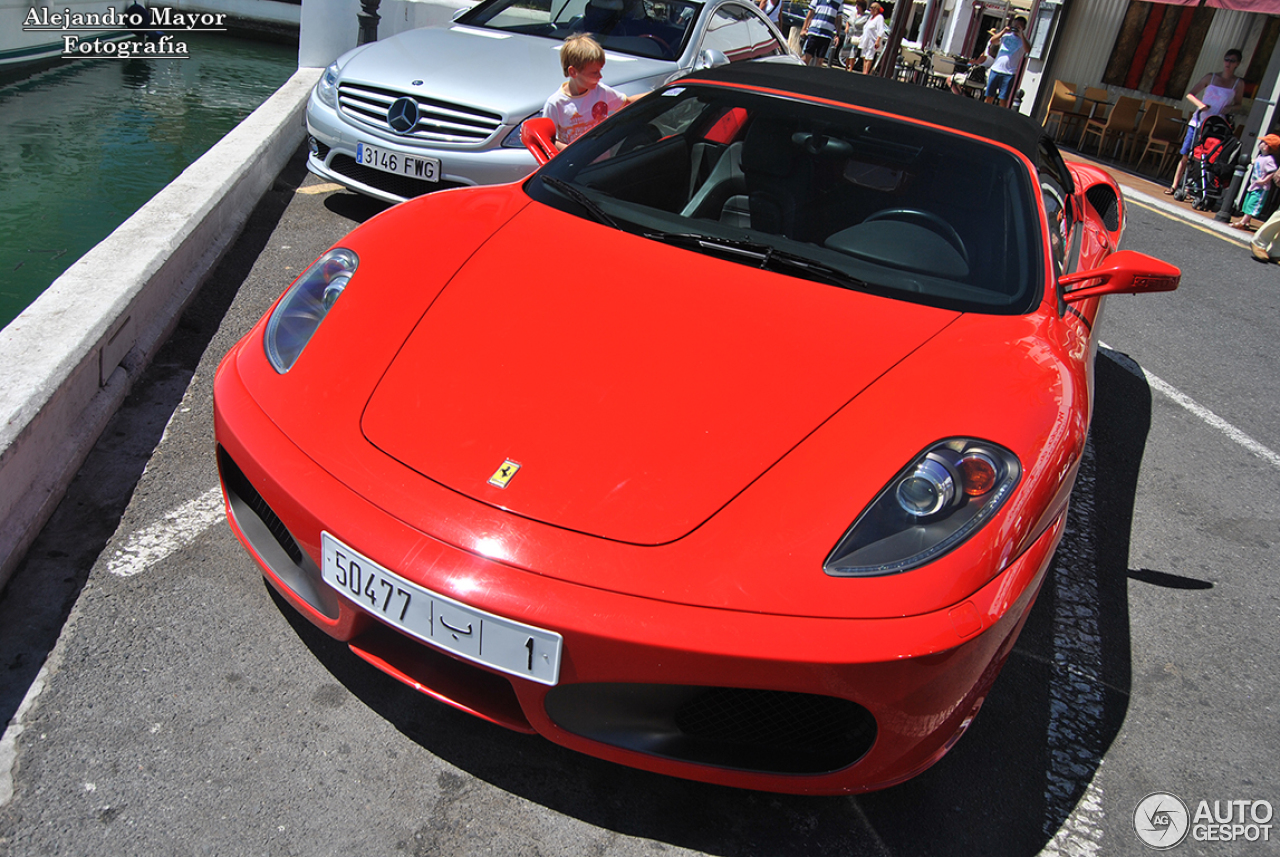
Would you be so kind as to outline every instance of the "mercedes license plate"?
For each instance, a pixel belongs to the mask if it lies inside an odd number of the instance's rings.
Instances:
[[[383,171],[430,182],[438,182],[440,177],[440,160],[433,158],[421,158],[408,156],[358,141],[356,151],[357,163]]]

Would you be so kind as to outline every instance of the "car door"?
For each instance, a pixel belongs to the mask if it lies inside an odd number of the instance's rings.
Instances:
[[[1106,254],[1105,233],[1098,234],[1097,224],[1091,222],[1082,207],[1087,204],[1077,190],[1073,176],[1053,144],[1046,138],[1040,144],[1038,179],[1050,231],[1049,238],[1054,267],[1048,286],[1058,292],[1057,282],[1061,276],[1090,268],[1098,264]],[[1101,306],[1101,298],[1095,298],[1068,304],[1059,297],[1058,307],[1063,326],[1063,335],[1070,346],[1068,351],[1088,367],[1088,383],[1092,383],[1091,360],[1085,360],[1095,347],[1095,325]]]
[[[696,56],[703,57],[708,50],[716,51],[732,62],[788,55],[789,51],[780,34],[756,7],[729,1],[711,9]]]

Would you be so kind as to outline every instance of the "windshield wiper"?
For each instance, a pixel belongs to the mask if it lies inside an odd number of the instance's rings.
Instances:
[[[801,276],[822,280],[846,288],[866,288],[868,283],[834,267],[813,260],[801,255],[781,250],[767,243],[691,233],[649,232],[643,235],[647,238],[688,248],[720,252],[757,261],[760,269],[785,269]]]
[[[556,189],[588,211],[597,221],[617,229],[621,229],[620,224],[583,191],[575,185],[553,176],[540,176],[541,181]]]

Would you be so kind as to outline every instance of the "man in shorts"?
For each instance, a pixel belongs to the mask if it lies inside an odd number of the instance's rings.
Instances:
[[[1026,18],[1019,16],[995,36],[1001,46],[989,71],[984,96],[987,103],[997,103],[1008,108],[1011,102],[1012,85],[1023,58],[1031,46],[1025,34]]]
[[[833,39],[841,22],[842,6],[840,0],[815,0],[811,4],[801,32],[805,37],[803,44],[803,61],[806,65],[819,66],[824,64]]]

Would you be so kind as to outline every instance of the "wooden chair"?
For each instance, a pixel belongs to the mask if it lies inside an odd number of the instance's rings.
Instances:
[[[1090,137],[1095,134],[1098,138],[1098,155],[1102,156],[1104,144],[1110,135],[1117,135],[1117,149],[1125,134],[1134,132],[1138,118],[1138,113],[1142,106],[1142,100],[1127,96],[1121,96],[1107,114],[1105,120],[1091,119],[1086,123],[1081,139],[1081,152],[1085,148]]]
[[[1084,102],[1080,107],[1087,115],[1086,122],[1090,120],[1105,120],[1110,107],[1110,93],[1105,88],[1093,87],[1086,87],[1083,94]]]
[[[898,79],[904,82],[915,82],[918,76],[919,70],[924,58],[922,54],[909,48],[903,47],[899,55],[899,72]]]
[[[1160,177],[1178,157],[1186,128],[1182,111],[1173,106],[1161,104],[1157,108],[1159,115],[1149,135],[1145,148],[1136,165],[1139,169],[1149,154],[1154,151],[1160,158],[1155,175]]]
[[[932,68],[930,74],[931,84],[935,87],[944,89],[949,88],[950,77],[954,74],[956,63],[954,59],[937,53],[932,59]]]
[[[1062,134],[1071,127],[1082,126],[1088,119],[1088,113],[1079,109],[1079,96],[1072,94],[1077,92],[1076,85],[1056,79],[1047,111],[1041,126],[1046,129],[1051,118],[1057,122],[1057,129],[1053,136],[1056,141],[1062,139]]]
[[[1161,102],[1149,98],[1145,103],[1144,109],[1138,125],[1135,129],[1123,135],[1122,146],[1122,160],[1128,162],[1132,160],[1132,152],[1139,142],[1145,142],[1149,137],[1159,116],[1159,108],[1166,105]]]

